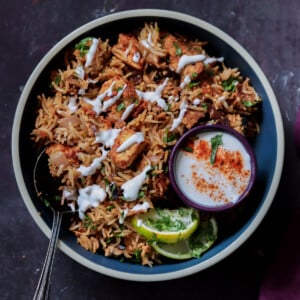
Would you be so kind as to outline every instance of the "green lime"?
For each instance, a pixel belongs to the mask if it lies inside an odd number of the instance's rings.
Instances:
[[[141,235],[152,241],[156,241],[166,243],[177,243],[178,241],[186,239],[191,236],[193,232],[197,229],[199,222],[199,214],[195,209],[182,207],[177,209],[172,210],[168,209],[150,209],[147,213],[141,214],[134,216],[132,220],[132,224],[136,231]]]
[[[153,243],[153,248],[159,253],[164,256],[172,259],[183,260],[193,258],[198,258],[206,251],[211,247],[217,238],[217,224],[216,219],[212,218],[206,221],[201,221],[196,231],[188,238],[184,240],[181,240],[174,244],[172,244],[157,242]]]

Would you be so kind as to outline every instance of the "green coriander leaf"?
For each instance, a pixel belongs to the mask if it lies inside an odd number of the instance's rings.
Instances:
[[[196,79],[198,77],[198,73],[197,72],[193,72],[191,75],[192,80],[193,79]]]
[[[166,129],[163,136],[163,142],[168,143],[169,143],[177,139],[177,134],[175,133],[170,133],[168,129]]]
[[[208,107],[207,103],[202,103],[202,105],[201,105],[203,109],[207,110],[208,108]]]
[[[92,40],[92,38],[91,37],[87,37],[83,39],[80,42],[75,45],[75,49],[80,51],[80,56],[82,57],[87,54],[87,53],[89,50],[90,46],[87,45],[87,42]]]
[[[190,82],[188,85],[189,88],[192,88],[199,85],[200,82]]]
[[[210,159],[210,163],[213,165],[215,163],[215,159],[218,147],[221,145],[222,145],[222,134],[218,134],[212,138],[211,139],[211,150],[212,148]]]
[[[125,104],[126,103],[122,102],[117,106],[117,111],[119,112],[125,109]]]
[[[106,210],[109,211],[110,211],[116,207],[113,205],[111,205],[107,207]]]
[[[247,107],[251,107],[256,105],[258,102],[259,101],[254,100],[256,101],[242,100],[242,104]]]
[[[235,78],[231,77],[230,78],[224,81],[223,81],[221,85],[222,85],[225,91],[234,92],[237,84],[238,82]]]
[[[182,51],[178,44],[175,42],[173,44],[176,49],[176,56],[181,56],[182,55]]]
[[[183,149],[184,151],[192,153],[193,151],[194,150],[190,147],[184,147]]]

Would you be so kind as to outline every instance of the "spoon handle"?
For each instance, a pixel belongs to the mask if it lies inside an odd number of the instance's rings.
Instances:
[[[51,275],[54,258],[54,256],[59,235],[61,222],[62,220],[62,213],[58,211],[53,211],[54,215],[53,216],[52,233],[47,252],[42,271],[40,277],[33,299],[36,300],[44,300],[48,298],[49,289],[50,283],[50,275]]]

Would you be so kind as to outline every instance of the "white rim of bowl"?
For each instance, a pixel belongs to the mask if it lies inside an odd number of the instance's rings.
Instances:
[[[160,274],[136,274],[113,270],[95,263],[83,257],[73,250],[62,241],[58,241],[58,246],[63,252],[82,265],[95,271],[105,275],[120,279],[135,281],[161,281],[174,279],[184,277],[199,272],[212,266],[224,259],[240,247],[250,236],[260,224],[269,209],[274,198],[280,181],[283,166],[284,150],[284,132],[282,119],[277,101],[274,93],[269,82],[258,65],[249,53],[236,41],[223,31],[211,24],[198,18],[182,13],[171,11],[155,9],[138,9],[136,10],[130,10],[114,13],[89,22],[73,31],[55,45],[44,57],[35,68],[27,81],[19,100],[15,114],[13,123],[12,138],[12,149],[13,167],[18,187],[26,206],[34,220],[46,236],[50,238],[51,231],[47,225],[36,210],[27,191],[24,180],[21,175],[21,168],[19,158],[19,148],[18,143],[21,118],[25,105],[27,99],[35,82],[47,64],[59,51],[73,40],[86,32],[95,28],[101,25],[122,19],[137,17],[157,17],[168,18],[185,22],[201,28],[211,33],[233,47],[248,63],[253,69],[262,83],[265,89],[271,104],[276,125],[277,139],[277,153],[275,169],[273,178],[263,206],[258,212],[255,218],[245,231],[234,242],[217,254],[201,263],[182,270]]]

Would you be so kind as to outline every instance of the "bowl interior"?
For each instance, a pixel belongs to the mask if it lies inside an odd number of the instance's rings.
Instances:
[[[30,78],[25,87],[20,100],[14,123],[13,136],[13,147],[17,148],[13,153],[14,167],[17,181],[26,205],[39,226],[46,228],[45,232],[49,234],[52,222],[52,213],[36,196],[33,183],[33,168],[37,155],[37,151],[30,139],[30,131],[34,128],[35,112],[37,104],[37,95],[48,90],[50,72],[62,64],[64,52],[68,47],[72,46],[82,38],[88,36],[101,37],[103,41],[108,37],[111,43],[116,42],[119,31],[128,32],[144,25],[147,21],[158,21],[159,27],[174,32],[174,31],[209,42],[206,51],[212,56],[224,56],[227,66],[238,67],[243,75],[251,79],[251,83],[263,100],[262,105],[261,132],[251,143],[257,159],[257,175],[256,196],[237,218],[235,211],[221,216],[219,225],[220,235],[217,244],[213,247],[200,258],[186,261],[175,261],[167,260],[161,265],[157,265],[151,268],[133,264],[121,262],[116,259],[108,258],[90,253],[77,244],[76,239],[68,230],[69,218],[65,216],[61,230],[60,247],[65,253],[86,266],[96,271],[115,277],[131,280],[139,280],[148,281],[170,279],[184,276],[204,269],[214,264],[232,252],[247,239],[258,225],[265,214],[271,203],[281,174],[282,150],[278,145],[283,142],[282,123],[274,95],[267,81],[259,68],[245,50],[225,34],[209,24],[181,14],[154,10],[150,11],[146,10],[134,13],[124,12],[102,18],[87,25],[74,32],[52,49],[46,56]],[[234,221],[232,228],[224,230],[221,224],[231,217]],[[238,48],[233,49],[232,45]],[[246,54],[246,59],[242,58]]]

